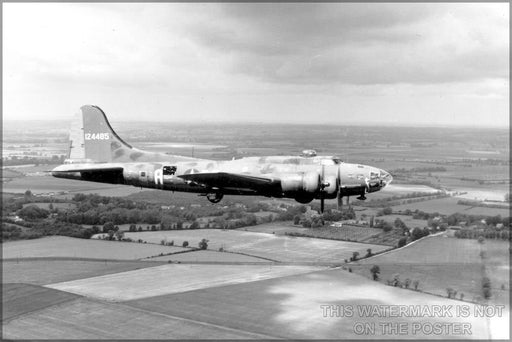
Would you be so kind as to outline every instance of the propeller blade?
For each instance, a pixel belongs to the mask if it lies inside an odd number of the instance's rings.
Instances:
[[[326,185],[325,180],[325,165],[322,164],[321,175],[320,197],[320,210],[323,215],[324,210],[325,200],[325,189]]]
[[[341,194],[341,176],[340,167],[338,167],[337,172],[336,178],[337,184],[337,210],[340,211],[342,210],[343,203],[342,201],[343,197]]]

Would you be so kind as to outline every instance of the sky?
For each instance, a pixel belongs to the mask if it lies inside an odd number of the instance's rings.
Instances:
[[[216,122],[258,122],[271,123],[451,126],[455,125],[509,127],[509,3],[383,3],[297,3],[293,4],[205,3],[3,3],[2,43],[3,53],[3,120],[68,120],[85,104],[99,105],[112,121],[159,121],[201,123]]]

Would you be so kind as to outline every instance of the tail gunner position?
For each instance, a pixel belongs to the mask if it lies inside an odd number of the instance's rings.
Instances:
[[[370,166],[345,163],[338,158],[330,156],[317,156],[315,151],[307,150],[300,156],[276,156],[248,157],[235,160],[219,161],[144,151],[133,147],[120,138],[111,127],[104,112],[97,106],[87,105],[82,107],[74,122],[70,135],[68,159],[61,165],[50,171],[55,177],[114,184],[121,184],[172,191],[194,192],[206,196],[211,203],[218,203],[225,195],[248,195],[284,198],[292,198],[301,203],[308,203],[315,199],[320,199],[322,213],[324,208],[324,200],[337,198],[339,208],[344,196],[356,196],[360,200],[366,199],[366,194],[381,190],[392,181],[392,176],[386,171]]]

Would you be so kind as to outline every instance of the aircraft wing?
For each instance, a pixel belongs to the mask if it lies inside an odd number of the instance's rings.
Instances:
[[[276,179],[250,175],[248,174],[240,174],[221,172],[215,172],[211,173],[202,173],[186,174],[177,176],[185,180],[194,182],[201,185],[211,188],[226,189],[249,189],[255,191],[264,190],[276,185]]]

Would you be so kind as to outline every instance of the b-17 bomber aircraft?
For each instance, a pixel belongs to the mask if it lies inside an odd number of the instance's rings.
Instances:
[[[70,132],[69,155],[64,164],[50,171],[54,177],[114,184],[123,184],[146,188],[197,193],[205,196],[211,203],[217,203],[226,195],[250,195],[280,198],[292,198],[301,203],[308,203],[315,199],[320,199],[322,213],[324,209],[324,199],[338,199],[338,208],[341,208],[343,196],[355,196],[360,200],[366,199],[366,194],[381,190],[392,181],[392,176],[387,172],[378,168],[364,165],[346,163],[334,156],[318,156],[314,150],[305,150],[301,156],[272,156],[250,157],[225,161],[219,161],[145,151],[133,147],[124,141],[115,133],[102,110],[98,106],[84,105],[76,116]]]

